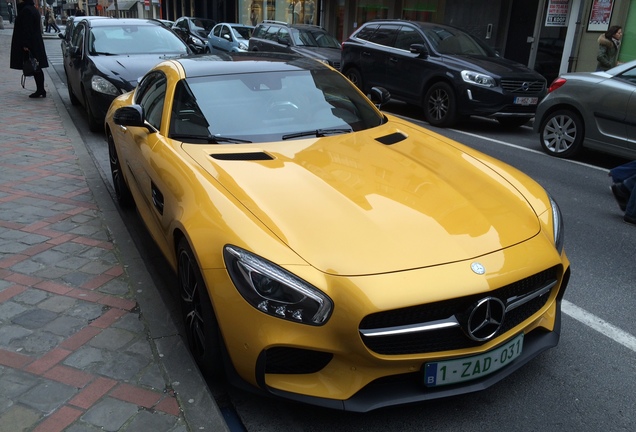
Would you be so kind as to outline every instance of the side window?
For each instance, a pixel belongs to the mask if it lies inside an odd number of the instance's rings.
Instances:
[[[258,25],[260,26],[257,26],[252,36],[258,38],[264,38],[267,29],[268,28],[263,25]]]
[[[155,72],[145,77],[140,84],[135,97],[136,103],[142,106],[145,118],[155,129],[160,129],[163,111],[164,102],[166,90],[166,79],[162,72]]]
[[[264,39],[271,40],[276,40],[279,27],[275,26],[270,26],[267,30],[264,36]]]
[[[221,35],[221,37],[227,39],[227,40],[231,40],[232,38],[231,39],[230,29],[226,26],[222,26]]]
[[[411,44],[424,44],[424,40],[423,38],[416,29],[409,27],[401,27],[397,35],[395,46],[396,48],[409,51]]]
[[[368,26],[363,26],[360,30],[355,36],[356,38],[364,40],[371,40],[371,38],[379,26],[377,25],[366,25]]]
[[[78,25],[74,28],[71,43],[72,46],[80,48],[80,54],[82,54],[84,50],[83,43],[85,35],[85,26],[80,24],[81,25]]]
[[[291,40],[290,36],[289,31],[287,28],[281,27],[278,33],[278,37],[273,39],[277,41],[278,39],[279,38],[289,44],[291,44]]]
[[[394,46],[399,27],[396,25],[381,25],[371,37],[368,41],[378,44],[386,46]]]

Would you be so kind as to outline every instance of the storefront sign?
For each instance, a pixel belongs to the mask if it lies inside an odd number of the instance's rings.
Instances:
[[[604,32],[608,30],[611,18],[614,0],[593,0],[590,11],[590,15],[588,23],[587,31],[595,31]]]
[[[567,22],[569,11],[569,0],[550,0],[548,5],[545,26],[548,27],[567,27]]]

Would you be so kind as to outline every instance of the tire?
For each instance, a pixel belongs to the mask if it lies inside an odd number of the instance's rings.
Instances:
[[[192,355],[203,375],[207,378],[218,379],[222,374],[221,339],[217,320],[200,270],[191,248],[186,239],[182,238],[179,242],[177,252],[179,295],[187,342]]]
[[[124,179],[119,159],[112,135],[109,131],[107,138],[108,143],[109,157],[111,173],[115,194],[120,207],[125,209],[133,207],[134,201],[129,188]]]
[[[362,76],[360,72],[355,68],[352,68],[348,69],[345,75],[355,86],[362,91],[364,91],[364,84]]]
[[[103,128],[103,126],[99,120],[95,116],[91,109],[87,96],[85,92],[83,92],[84,98],[85,107],[87,114],[88,125],[91,132],[100,132]]]
[[[449,127],[455,124],[457,116],[457,107],[455,94],[451,86],[444,82],[439,82],[432,85],[425,94],[424,101],[424,116],[426,121],[433,126],[442,127]]]
[[[73,106],[76,106],[80,104],[80,100],[74,94],[68,78],[68,75],[66,75],[67,88],[70,101]]]
[[[527,118],[522,118],[513,117],[509,118],[497,118],[497,120],[501,126],[511,129],[520,127],[528,123],[529,119]]]
[[[585,131],[582,120],[579,114],[569,109],[561,109],[551,113],[542,121],[539,131],[539,137],[541,146],[546,153],[553,156],[563,158],[569,158],[575,156],[582,150]]]

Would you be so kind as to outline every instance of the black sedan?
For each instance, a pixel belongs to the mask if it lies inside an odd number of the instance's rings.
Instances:
[[[154,21],[141,19],[98,19],[82,18],[73,22],[72,33],[68,35],[68,45],[66,50],[63,49],[64,65],[70,101],[74,105],[82,104],[87,112],[90,131],[98,131],[102,128],[106,112],[115,97],[135,88],[138,79],[156,64],[166,57],[190,54],[189,48],[173,31]]]
[[[198,54],[202,53],[209,52],[208,43],[207,39],[208,35],[216,24],[216,21],[207,18],[191,17],[184,16],[177,19],[172,28],[172,29],[190,48],[193,52]]]

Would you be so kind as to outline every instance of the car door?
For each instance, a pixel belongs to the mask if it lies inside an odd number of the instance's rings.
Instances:
[[[221,50],[222,43],[221,38],[221,31],[224,26],[223,24],[218,24],[213,28],[208,37],[208,42],[212,53],[216,50]]]
[[[233,35],[230,27],[226,25],[222,25],[220,31],[217,49],[222,51],[227,52],[231,51],[233,44]]]
[[[126,144],[123,154],[128,168],[132,174],[132,182],[129,181],[131,192],[137,195],[138,210],[154,239],[161,248],[166,247],[166,228],[164,221],[165,192],[167,188],[163,174],[163,164],[161,160],[166,144],[166,139],[160,132],[164,116],[164,112],[167,83],[167,78],[162,72],[157,71],[147,74],[139,84],[134,101],[142,107],[145,120],[159,132],[152,132],[146,128],[138,127],[127,128],[123,133]]]
[[[392,49],[388,54],[386,65],[387,69],[385,83],[385,88],[398,99],[415,103],[419,103],[423,96],[423,83],[427,81],[431,73],[431,69],[426,58],[423,55],[411,53],[409,48],[413,45],[427,46],[423,36],[415,27],[409,26],[401,26],[398,30]]]
[[[86,57],[87,54],[86,49],[87,29],[86,22],[80,22],[74,27],[70,42],[69,48],[66,53],[64,61],[65,69],[67,80],[67,84],[77,98],[84,103],[81,88],[82,71],[85,69]]]
[[[626,119],[625,119],[627,131],[627,136],[626,145],[627,149],[631,154],[632,159],[636,158],[636,66],[620,75],[619,79],[623,81],[628,88],[631,88],[631,92],[627,101],[626,112]]]
[[[364,83],[367,89],[375,86],[386,86],[389,81],[387,67],[390,58],[394,50],[393,46],[400,26],[393,24],[383,24],[377,26],[374,32],[364,37],[368,37],[367,41],[360,50],[360,61],[362,77]]]

